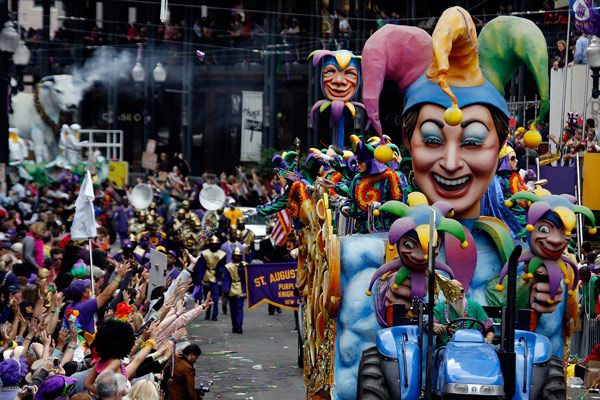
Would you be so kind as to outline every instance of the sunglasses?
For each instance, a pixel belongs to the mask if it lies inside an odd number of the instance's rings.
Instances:
[[[509,158],[511,159],[509,160],[513,161],[517,160],[517,157],[515,156],[513,156]]]

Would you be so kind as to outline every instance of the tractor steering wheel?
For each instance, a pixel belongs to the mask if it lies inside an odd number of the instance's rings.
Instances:
[[[446,330],[449,336],[455,331],[452,327],[464,321],[465,329],[473,329],[473,325],[478,325],[477,330],[478,328],[483,335],[487,328],[485,327],[484,323],[476,319],[472,318],[458,318],[453,320],[446,324]]]

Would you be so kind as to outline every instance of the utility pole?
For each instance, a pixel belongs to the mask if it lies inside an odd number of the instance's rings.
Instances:
[[[264,78],[263,101],[264,118],[263,145],[266,147],[275,147],[276,140],[276,121],[275,102],[277,79],[277,61],[276,32],[277,16],[274,12],[276,11],[276,0],[268,0],[267,5],[267,10],[269,13],[267,19],[267,35],[265,43],[264,58]]]
[[[184,31],[183,58],[182,69],[183,67],[182,82],[182,135],[181,140],[183,157],[189,164],[192,160],[192,144],[193,128],[192,124],[193,96],[193,82],[194,50],[192,46],[192,32],[194,9],[190,7],[185,11],[185,21],[186,25]],[[190,0],[185,0],[184,3],[186,6],[191,4]]]
[[[7,171],[9,159],[9,142],[8,133],[9,123],[8,119],[9,97],[10,89],[9,85],[10,81],[9,72],[9,62],[10,53],[0,52],[0,192],[7,194]],[[4,27],[5,22],[9,20],[8,15],[8,0],[0,0],[0,27]]]
[[[51,0],[42,0],[43,20],[42,40],[43,46],[42,44],[41,70],[41,77],[45,76],[50,75],[49,56],[50,46],[50,26],[51,4]]]

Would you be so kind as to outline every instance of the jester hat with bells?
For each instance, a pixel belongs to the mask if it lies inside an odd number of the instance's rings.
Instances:
[[[344,121],[343,114],[344,108],[347,108],[353,119],[356,115],[356,107],[364,109],[364,105],[359,102],[353,101],[359,91],[361,80],[360,56],[354,55],[352,52],[345,50],[332,51],[328,50],[316,50],[309,54],[308,59],[312,58],[313,64],[315,67],[321,63],[320,85],[323,93],[327,99],[317,101],[311,109],[310,117],[311,127],[315,127],[316,109],[320,113],[331,107],[330,122],[332,130],[332,134],[331,139],[332,143],[342,148],[344,147]],[[358,75],[358,80],[350,101],[342,101],[337,99],[329,98],[323,86],[323,70],[330,65],[334,65],[338,71],[343,71],[350,67],[354,67]]]
[[[396,200],[386,201],[375,213],[376,217],[382,212],[387,212],[399,217],[391,226],[388,239],[390,244],[395,244],[398,249],[401,238],[408,235],[417,239],[427,258],[430,236],[430,213],[432,209],[435,214],[435,228],[433,232],[434,247],[439,244],[439,232],[447,232],[460,240],[462,248],[466,248],[468,244],[463,227],[460,223],[450,218],[453,213],[452,205],[444,201],[439,201],[429,206],[425,195],[419,192],[411,192],[407,200],[408,205]],[[411,282],[411,298],[423,298],[426,293],[426,269],[415,269],[411,266],[402,265],[402,259],[398,258],[383,265],[377,269],[372,278],[366,293],[370,295],[374,283],[384,275],[394,271],[398,271],[393,286],[396,290],[409,275]],[[453,270],[445,263],[436,258],[434,267],[447,273],[453,278]]]
[[[359,163],[363,162],[367,164],[367,168],[365,174],[369,176],[375,175],[384,172],[388,168],[386,164],[378,161],[375,156],[376,148],[379,147],[371,143],[365,142],[355,135],[351,135],[350,140],[353,146],[353,150]]]
[[[591,234],[595,234],[597,230],[595,226],[595,218],[591,210],[584,206],[576,204],[576,198],[569,194],[538,196],[532,192],[520,191],[511,196],[506,202],[507,207],[512,207],[515,201],[524,200],[531,204],[528,209],[526,230],[528,242],[529,242],[536,223],[543,219],[547,219],[560,226],[562,224],[565,230],[565,235],[570,236],[572,231],[575,227],[577,220],[576,214],[582,214],[590,221],[592,226],[587,230]],[[529,251],[522,254],[518,261],[528,263],[527,269],[522,276],[525,281],[533,278],[535,271],[542,265],[546,267],[550,289],[550,298],[547,303],[552,303],[563,277],[570,295],[574,295],[574,288],[579,279],[577,265],[567,254],[562,254],[559,259],[553,260],[543,258]],[[508,265],[504,265],[499,278],[499,283],[495,288],[501,292],[504,288],[501,282],[508,271]]]
[[[273,157],[271,161],[275,170],[279,176],[282,176],[289,180],[294,181],[302,179],[297,171],[299,156],[298,152],[290,151],[287,152],[283,152],[281,155],[277,154]]]
[[[462,122],[462,108],[477,104],[495,108],[505,115],[507,120],[510,116],[504,96],[504,88],[520,64],[525,64],[535,77],[542,103],[539,115],[533,123],[531,129],[545,116],[549,108],[548,56],[545,38],[537,26],[529,20],[512,16],[500,16],[487,23],[477,39],[475,26],[468,12],[460,7],[451,7],[442,14],[431,37],[420,29],[401,26],[386,25],[367,40],[363,52],[362,66],[363,70],[363,100],[371,123],[381,136],[381,126],[379,118],[379,96],[385,79],[393,79],[405,97],[404,113],[413,108],[425,104],[434,104],[446,109],[444,116],[446,124],[454,126]],[[384,153],[391,158],[391,150]]]

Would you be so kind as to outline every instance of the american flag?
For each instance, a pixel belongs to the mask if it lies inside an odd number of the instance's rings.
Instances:
[[[276,220],[272,231],[271,238],[274,245],[280,246],[284,245],[290,232],[292,231],[292,221],[288,211],[285,209],[276,214]]]

